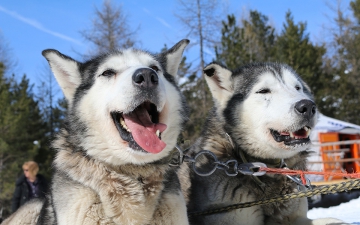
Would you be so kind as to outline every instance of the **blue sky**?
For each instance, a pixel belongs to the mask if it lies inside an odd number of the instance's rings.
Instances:
[[[53,48],[76,59],[79,53],[85,53],[88,48],[79,31],[90,27],[95,5],[101,8],[102,0],[63,0],[59,1],[51,0],[1,0],[0,5],[0,31],[10,47],[13,58],[17,61],[17,65],[12,72],[19,76],[26,74],[30,79],[31,83],[38,84],[47,64],[40,52],[45,49]],[[114,0],[117,4],[121,3],[124,11],[128,16],[129,25],[133,29],[139,28],[137,35],[138,46],[152,52],[158,52],[166,43],[168,47],[184,38],[187,32],[174,15],[178,5],[176,0],[159,1],[151,0],[138,0],[118,1]],[[229,5],[227,13],[234,13],[237,18],[241,17],[242,13],[250,9],[257,10],[268,17],[278,32],[282,29],[286,11],[290,10],[294,17],[295,22],[306,22],[311,39],[315,42],[323,41],[326,37],[323,25],[329,24],[334,15],[326,3],[336,4],[335,0],[330,1],[322,0],[222,0]],[[198,57],[196,46],[184,54],[196,65]],[[345,0],[342,5],[347,9],[350,1]],[[207,58],[209,63],[212,59],[210,54]],[[225,14],[219,20],[226,19]]]

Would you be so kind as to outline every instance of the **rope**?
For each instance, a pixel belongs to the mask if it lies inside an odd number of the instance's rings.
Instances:
[[[304,191],[288,194],[267,199],[250,202],[235,204],[228,206],[220,208],[213,209],[202,211],[188,212],[189,216],[194,216],[207,215],[219,213],[228,212],[237,209],[255,206],[258,205],[268,204],[276,202],[280,202],[296,198],[309,197],[319,194],[327,194],[341,192],[350,190],[355,189],[360,189],[360,179],[352,180],[336,184],[320,186],[308,191]]]
[[[274,168],[270,168],[262,167],[258,170],[261,171],[266,171],[266,173],[280,174],[287,175],[292,175],[290,176],[296,175],[300,175],[303,184],[306,184],[305,174],[319,175],[323,175],[325,179],[332,176],[338,176],[352,178],[360,178],[360,173],[355,173],[335,172],[328,172],[312,171],[292,170],[288,169]]]

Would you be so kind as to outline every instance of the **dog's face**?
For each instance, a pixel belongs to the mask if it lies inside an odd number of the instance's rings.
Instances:
[[[158,160],[166,156],[173,149],[187,115],[183,98],[174,82],[184,49],[188,43],[188,40],[183,40],[166,52],[158,55],[152,55],[144,51],[129,49],[99,56],[84,63],[80,63],[54,50],[45,50],[43,54],[49,62],[53,72],[64,93],[69,105],[69,112],[67,126],[70,131],[68,135],[77,135],[75,139],[81,150],[86,152],[86,154],[111,164],[118,165],[129,163],[141,164]]]
[[[233,72],[217,64],[210,64],[205,69],[206,79],[215,100],[218,115],[223,118],[225,129],[243,150],[253,156],[263,158],[287,158],[307,149],[310,143],[309,135],[317,120],[317,110],[308,86],[304,82],[291,68],[283,64],[269,63],[264,63],[260,64],[251,64],[243,67]]]

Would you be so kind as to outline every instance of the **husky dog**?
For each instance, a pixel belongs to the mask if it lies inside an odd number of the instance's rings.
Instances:
[[[317,120],[318,112],[308,85],[287,65],[275,63],[255,63],[244,66],[234,71],[216,63],[211,63],[204,70],[206,80],[214,100],[214,106],[207,119],[202,135],[191,148],[189,153],[193,158],[200,150],[208,150],[214,153],[220,162],[236,159],[239,163],[250,162],[263,162],[269,167],[282,167],[286,166],[291,169],[306,170],[306,159],[310,145],[309,135]],[[181,172],[182,188],[188,191],[184,194],[189,198],[188,209],[189,213],[219,208],[235,204],[265,199],[280,195],[292,193],[297,191],[297,184],[283,175],[267,175],[256,177],[240,174],[233,176],[229,176],[222,170],[217,170],[212,175],[203,177],[196,174],[191,170],[188,181],[186,175],[189,168],[184,164]],[[291,225],[298,224],[327,224],[331,222],[342,222],[331,218],[312,221],[307,218],[307,198],[302,198],[259,206],[255,206],[211,215],[197,216],[190,216],[190,224],[242,224],[246,225],[285,224]],[[200,171],[208,171],[215,167],[213,159],[206,157],[198,157],[196,161],[196,168]]]
[[[174,169],[169,165],[178,136],[187,117],[187,109],[184,99],[175,83],[175,79],[184,49],[188,44],[189,40],[182,40],[166,52],[154,55],[144,51],[132,49],[111,52],[82,63],[51,49],[43,51],[43,55],[47,59],[68,103],[68,112],[64,127],[51,146],[57,151],[53,166],[55,170],[50,191],[38,217],[37,224],[147,224],[188,224],[185,200],[181,192],[179,180]],[[29,210],[35,205],[27,205]],[[20,223],[13,219],[13,224]]]

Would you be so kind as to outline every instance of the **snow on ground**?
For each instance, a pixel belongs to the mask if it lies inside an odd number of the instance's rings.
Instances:
[[[360,224],[360,198],[357,198],[345,203],[340,204],[340,205],[327,208],[314,208],[308,211],[308,218],[313,219],[328,217],[336,218],[344,221],[345,222],[353,224]]]

